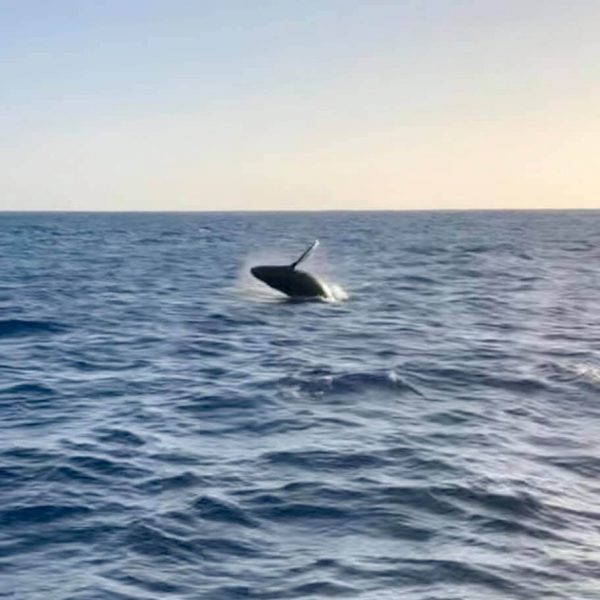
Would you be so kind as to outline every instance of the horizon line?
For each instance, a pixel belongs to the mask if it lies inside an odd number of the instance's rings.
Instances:
[[[92,209],[87,210],[71,209],[32,209],[12,210],[0,209],[0,214],[56,214],[60,213],[83,214],[202,214],[210,213],[217,214],[260,214],[287,213],[291,214],[310,213],[398,213],[437,212],[442,213],[455,212],[459,213],[464,212],[599,212],[600,208],[566,208],[550,207],[548,208],[459,208],[387,209],[382,208],[368,209],[243,209],[194,209],[184,210],[180,209],[170,210],[114,210]]]

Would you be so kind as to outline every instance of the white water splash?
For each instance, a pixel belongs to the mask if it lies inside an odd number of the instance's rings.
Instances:
[[[587,363],[580,363],[572,366],[570,370],[578,376],[591,382],[594,383],[600,384],[600,367]]]
[[[349,295],[347,291],[339,284],[326,282],[319,278],[319,281],[326,292],[327,296],[326,301],[333,302],[341,302],[345,301],[349,299]]]

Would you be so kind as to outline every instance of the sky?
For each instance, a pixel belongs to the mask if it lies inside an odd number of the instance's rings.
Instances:
[[[0,0],[0,210],[354,210],[600,208],[600,2],[593,0],[161,0]]]

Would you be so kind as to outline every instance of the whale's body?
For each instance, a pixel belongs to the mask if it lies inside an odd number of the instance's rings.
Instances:
[[[258,266],[251,269],[252,275],[269,286],[293,298],[327,297],[327,293],[323,286],[315,277],[304,271],[294,269],[289,266]]]
[[[318,241],[315,241],[301,256],[300,258],[290,265],[272,265],[258,266],[251,268],[252,275],[272,288],[277,290],[293,298],[327,298],[328,294],[324,284],[314,276],[304,271],[295,269],[297,265],[308,257],[308,255],[318,246]]]

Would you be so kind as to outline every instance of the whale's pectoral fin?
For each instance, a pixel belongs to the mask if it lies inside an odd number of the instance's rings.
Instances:
[[[289,266],[293,269],[303,261],[307,259],[312,252],[316,249],[319,244],[319,240],[315,240],[307,250],[294,262]]]

